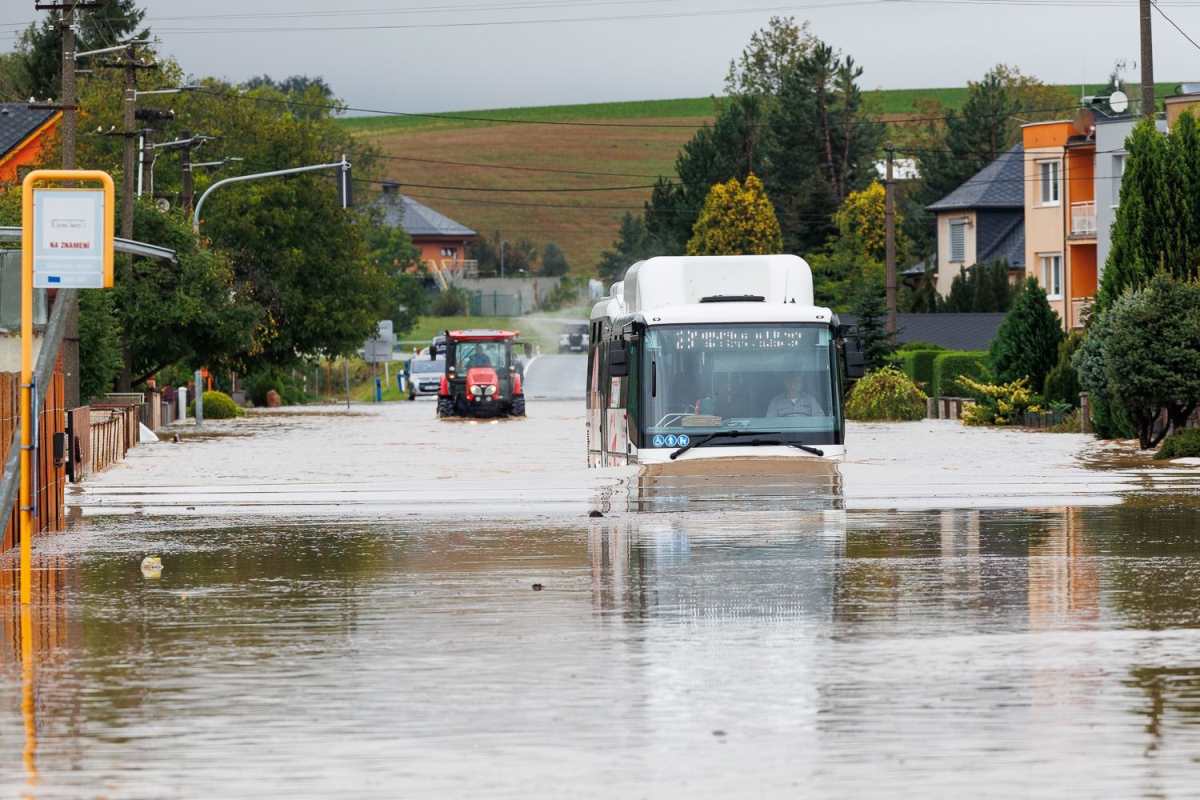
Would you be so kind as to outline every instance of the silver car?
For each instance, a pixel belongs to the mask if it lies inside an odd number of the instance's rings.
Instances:
[[[430,396],[437,395],[440,387],[440,382],[445,370],[446,363],[444,357],[432,360],[427,356],[415,356],[410,360],[406,371],[408,399],[413,401],[419,396]]]

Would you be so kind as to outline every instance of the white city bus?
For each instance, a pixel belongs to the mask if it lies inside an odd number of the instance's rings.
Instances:
[[[589,467],[652,464],[719,457],[789,457],[837,460],[844,454],[844,415],[841,386],[841,326],[831,310],[814,306],[812,275],[807,263],[794,255],[710,257],[659,257],[636,263],[591,312],[587,397],[587,442]]]

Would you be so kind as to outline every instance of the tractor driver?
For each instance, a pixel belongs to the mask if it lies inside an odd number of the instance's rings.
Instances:
[[[480,345],[476,345],[474,350],[467,360],[467,368],[492,367],[491,360]]]

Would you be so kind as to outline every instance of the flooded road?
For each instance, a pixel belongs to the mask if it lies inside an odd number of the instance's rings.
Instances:
[[[528,420],[475,425],[435,421],[429,402],[357,407],[351,415],[312,408],[208,426],[208,438],[144,447],[70,499],[81,519],[70,532],[38,541],[34,650],[23,659],[17,614],[7,605],[0,651],[0,795],[47,798],[372,797],[1191,796],[1200,774],[1200,515],[1194,468],[1163,469],[1071,436],[966,430],[949,423],[851,427],[851,458],[838,475],[822,482],[763,477],[751,480],[640,481],[618,471],[582,471],[584,440],[580,402],[531,402]],[[138,565],[148,553],[162,556],[162,578],[145,580]]]

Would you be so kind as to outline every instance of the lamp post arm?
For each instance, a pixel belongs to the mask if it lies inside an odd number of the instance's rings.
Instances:
[[[207,188],[197,201],[192,222],[193,232],[198,234],[200,223],[202,207],[207,197],[216,189],[227,184],[315,171],[330,169],[344,169],[350,164],[344,159],[337,162],[278,170],[231,177],[217,181]]]

